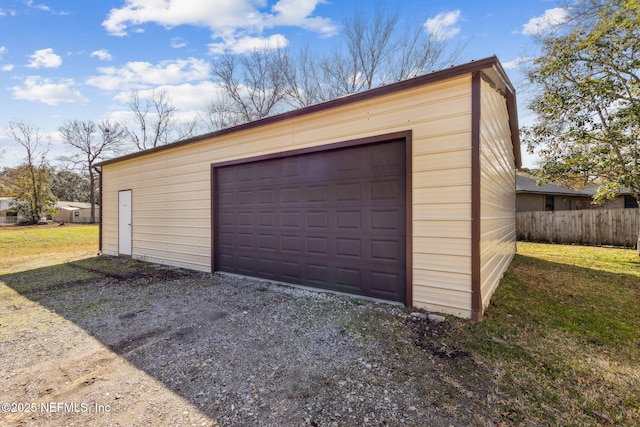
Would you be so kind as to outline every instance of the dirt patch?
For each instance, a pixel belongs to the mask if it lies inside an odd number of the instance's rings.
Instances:
[[[293,288],[244,278],[156,267],[132,261],[102,257],[67,265],[69,282],[46,283],[47,269],[0,276],[0,341],[2,390],[0,396],[4,411],[0,416],[3,425],[150,425],[221,426],[492,425],[496,388],[491,373],[466,353],[440,345],[438,337],[448,323],[435,324],[411,316],[407,308]],[[74,270],[91,273],[80,281],[73,278]],[[39,278],[40,282],[28,287],[30,276]],[[64,271],[55,270],[55,277],[64,276]]]

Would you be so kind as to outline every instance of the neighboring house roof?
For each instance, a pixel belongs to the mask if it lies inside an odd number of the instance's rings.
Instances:
[[[535,179],[520,175],[516,175],[516,193],[535,193],[555,195],[574,196],[587,197],[591,195],[584,192],[573,190],[553,184],[537,185],[537,184]]]
[[[58,209],[70,211],[84,209],[88,209],[92,208],[90,203],[76,202],[62,201],[58,201],[57,204]],[[98,204],[95,208],[99,208]]]
[[[583,188],[581,191],[587,195],[590,196],[594,196],[599,188],[603,185],[601,184],[597,185],[595,185]],[[620,196],[625,195],[631,195],[631,193],[630,189],[623,187],[621,187],[617,192],[616,194]]]

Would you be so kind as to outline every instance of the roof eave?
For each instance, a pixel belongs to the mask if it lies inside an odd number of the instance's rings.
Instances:
[[[250,122],[157,147],[114,158],[98,163],[94,167],[98,168],[154,153],[187,145],[241,131],[267,125],[317,112],[374,98],[428,84],[437,82],[471,73],[475,71],[485,71],[489,74],[497,76],[500,84],[503,85],[506,93],[507,105],[515,163],[516,168],[521,168],[520,142],[518,128],[517,110],[515,98],[515,91],[496,55],[445,69],[421,76],[342,97],[332,100]]]

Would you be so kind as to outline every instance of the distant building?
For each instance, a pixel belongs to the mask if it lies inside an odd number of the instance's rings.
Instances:
[[[537,185],[536,180],[532,178],[520,175],[516,175],[516,212],[533,211],[545,211],[568,210],[583,209],[585,205],[591,203],[591,197],[583,192],[573,190],[553,184]]]
[[[608,201],[600,205],[593,203],[593,197],[600,185],[588,187],[578,191],[557,185],[553,184],[537,185],[536,180],[527,176],[516,175],[516,212],[537,211],[551,211],[570,210],[593,209],[609,209],[638,208],[638,202],[631,194],[629,190],[623,188],[614,199]]]
[[[17,212],[11,211],[10,208],[11,203],[14,199],[10,197],[0,197],[0,224],[11,223],[16,223],[18,219],[18,215]]]
[[[581,209],[603,208],[610,209],[637,208],[639,207],[638,202],[631,194],[630,190],[626,188],[622,188],[613,199],[607,201],[600,205],[594,205],[591,201],[580,208]],[[593,197],[600,186],[596,185],[585,188],[581,191],[591,197]]]
[[[89,203],[78,202],[58,201],[57,204],[58,209],[56,213],[52,215],[52,219],[57,222],[72,223],[91,223],[91,204]],[[98,222],[99,218],[99,206],[95,206],[95,221]]]
[[[47,215],[47,219],[63,223],[91,223],[91,204],[81,202],[57,201],[57,211],[52,215]],[[10,209],[13,198],[7,197],[0,197],[0,224],[5,223],[16,223],[22,219],[22,215]],[[95,221],[99,222],[99,206],[95,206]]]

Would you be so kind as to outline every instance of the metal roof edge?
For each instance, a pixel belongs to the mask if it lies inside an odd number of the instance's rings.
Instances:
[[[320,103],[250,122],[193,137],[183,140],[103,161],[95,165],[96,168],[171,149],[176,148],[225,135],[274,123],[337,107],[354,103],[421,86],[472,73],[476,71],[491,70],[500,77],[500,82],[507,91],[507,100],[514,153],[516,160],[516,167],[520,167],[520,142],[517,130],[517,110],[515,104],[515,90],[507,76],[497,57],[492,56],[448,68],[413,78],[363,91]]]

